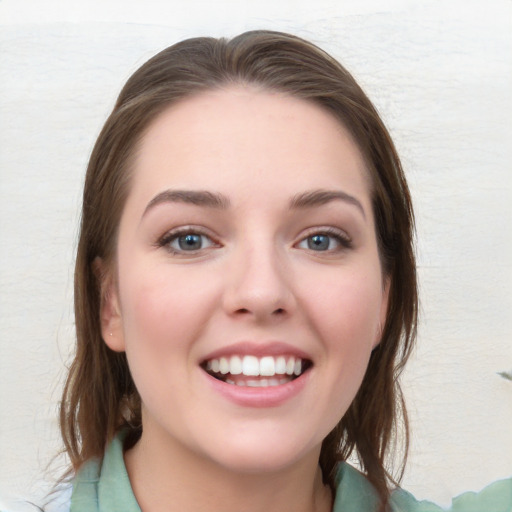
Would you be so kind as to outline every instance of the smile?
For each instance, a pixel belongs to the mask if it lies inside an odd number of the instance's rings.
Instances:
[[[208,374],[217,379],[228,384],[239,386],[254,387],[273,387],[286,384],[298,378],[312,366],[311,361],[297,357],[291,356],[269,356],[259,357],[252,355],[238,356],[240,355],[234,355],[230,357],[222,357],[210,359],[204,362],[201,366]]]

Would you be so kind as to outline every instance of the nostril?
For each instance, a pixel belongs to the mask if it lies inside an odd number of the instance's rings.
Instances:
[[[283,308],[279,308],[275,310],[274,313],[275,314],[284,314],[284,312],[285,312]]]

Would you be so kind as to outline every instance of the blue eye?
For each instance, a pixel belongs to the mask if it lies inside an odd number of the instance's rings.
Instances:
[[[176,238],[175,241],[180,249],[185,251],[196,250],[201,249],[203,245],[202,235],[194,234],[186,234]]]
[[[334,252],[350,248],[352,245],[351,241],[348,236],[343,232],[337,230],[334,232],[330,232],[330,231],[314,233],[300,241],[298,245],[299,248],[317,252]]]
[[[192,253],[206,249],[214,245],[214,242],[206,235],[191,231],[182,231],[180,232],[172,232],[163,237],[159,242],[159,246],[167,248],[170,252],[178,254],[187,252]]]
[[[323,251],[328,250],[331,241],[329,236],[322,234],[317,234],[307,238],[307,243],[308,249],[318,251]]]

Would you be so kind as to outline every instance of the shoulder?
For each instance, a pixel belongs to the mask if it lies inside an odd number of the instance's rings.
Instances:
[[[451,506],[446,509],[433,503],[426,501],[418,501],[409,493],[401,489],[394,492],[392,496],[392,502],[398,512],[497,512],[512,512],[512,477],[507,479],[497,481],[492,483],[479,492],[466,492],[453,498]]]
[[[123,512],[141,512],[134,496],[124,462],[122,436],[118,436],[110,444],[102,460],[92,460],[83,466],[74,479],[71,501],[71,508],[66,508],[66,499],[62,501],[61,508],[48,509],[48,512],[93,512],[99,510],[123,510]],[[453,499],[451,508],[447,509],[428,501],[418,501],[410,493],[398,488],[392,493],[390,503],[390,512],[512,512],[512,478],[493,483],[478,493],[468,492]],[[347,463],[342,463],[339,467],[336,482],[336,493],[333,512],[376,512],[378,508],[378,501],[376,492],[365,476]]]
[[[512,512],[512,478],[494,482],[480,492],[467,492],[453,499],[451,507],[446,509],[432,502],[416,500],[413,495],[402,489],[397,489],[392,493],[390,503],[390,512]],[[376,492],[364,475],[348,464],[342,463],[338,471],[336,497],[333,512],[359,512],[363,510],[370,512],[376,512],[378,503]]]

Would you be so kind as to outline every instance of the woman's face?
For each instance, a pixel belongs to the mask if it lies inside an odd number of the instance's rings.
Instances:
[[[143,403],[143,438],[239,472],[269,471],[287,467],[307,457],[318,458],[321,442],[346,412],[360,385],[386,313],[387,293],[379,261],[367,173],[359,151],[346,130],[328,113],[310,103],[280,94],[235,87],[200,94],[170,107],[154,121],[145,134],[135,160],[133,181],[119,227],[115,284],[104,283],[109,298],[102,310],[103,335],[112,349],[126,352],[132,374]]]

